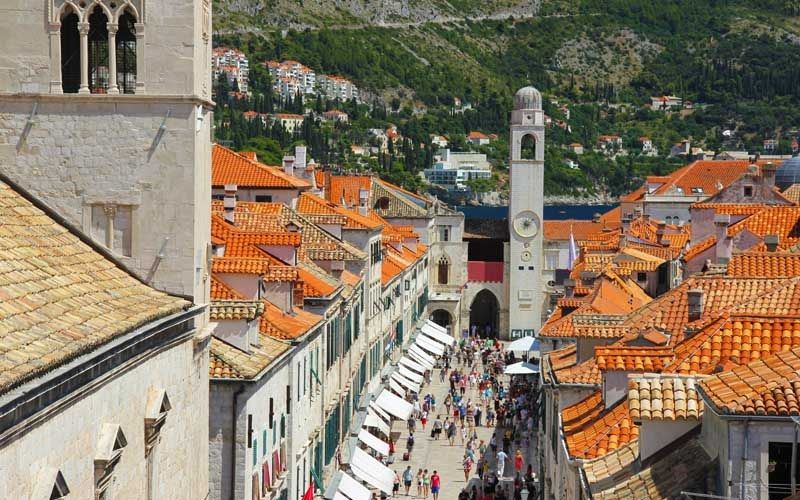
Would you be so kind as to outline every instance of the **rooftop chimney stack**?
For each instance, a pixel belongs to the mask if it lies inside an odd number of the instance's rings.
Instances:
[[[728,236],[727,229],[730,224],[730,215],[726,214],[717,214],[714,218],[716,242],[716,264],[727,265],[731,257],[732,251],[732,238]]]
[[[764,242],[766,247],[769,252],[774,252],[777,250],[779,243],[779,236],[774,234],[764,236]]]
[[[359,189],[359,213],[363,216],[368,216],[368,208],[369,190],[365,189]]]
[[[762,176],[764,185],[769,188],[773,188],[775,185],[775,177],[777,168],[772,162],[768,162],[767,164],[762,167]]]
[[[295,149],[294,164],[295,168],[299,170],[302,176],[303,171],[304,172],[307,165],[306,163],[307,147],[305,146],[296,146]]]
[[[630,216],[624,216],[621,218],[621,222],[622,230],[623,234],[627,234],[630,228],[631,220]]]
[[[236,195],[238,187],[236,184],[226,184],[224,187],[224,197],[223,201],[224,213],[224,217],[225,221],[231,224],[235,224],[235,214],[234,216],[236,205]]]
[[[688,319],[690,322],[695,321],[700,319],[703,313],[704,307],[704,291],[701,289],[691,289],[687,291],[688,305]]]
[[[283,169],[286,174],[290,176],[294,176],[294,167],[295,157],[291,156],[283,156]]]

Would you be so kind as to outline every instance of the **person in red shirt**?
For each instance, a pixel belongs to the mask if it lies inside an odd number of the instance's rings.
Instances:
[[[433,495],[433,500],[438,500],[439,496],[440,488],[440,477],[435,469],[430,479],[431,483],[431,491]]]

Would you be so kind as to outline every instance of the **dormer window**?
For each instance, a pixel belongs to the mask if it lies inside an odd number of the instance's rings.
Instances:
[[[703,194],[704,192],[703,188],[701,187],[692,187],[691,190],[692,194]]]
[[[743,196],[748,197],[753,197],[753,186],[744,186],[743,189]]]

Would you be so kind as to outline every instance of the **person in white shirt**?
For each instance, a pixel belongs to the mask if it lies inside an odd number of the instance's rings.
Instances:
[[[505,463],[508,458],[508,456],[503,450],[499,450],[497,454],[497,474],[498,478],[503,478],[504,474]]]

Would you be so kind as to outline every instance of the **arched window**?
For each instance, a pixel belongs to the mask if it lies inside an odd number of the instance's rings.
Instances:
[[[117,82],[120,93],[129,94],[135,93],[137,71],[136,62],[136,29],[135,27],[136,19],[127,9],[119,18],[118,25],[118,31],[116,37],[116,54]]]
[[[109,49],[108,42],[109,38],[108,27],[108,18],[102,7],[96,6],[89,17],[88,50],[88,72],[89,88],[91,93],[107,93],[109,85]]]
[[[520,159],[527,160],[533,160],[537,159],[537,149],[536,151],[537,146],[535,137],[532,135],[526,135],[521,139],[520,150]]]
[[[438,265],[438,284],[447,284],[449,279],[449,261],[444,257],[439,260]]]
[[[383,210],[388,210],[389,208],[390,201],[388,197],[382,197],[378,199],[374,205],[374,209]]]
[[[78,93],[80,85],[80,73],[81,69],[80,52],[80,35],[78,29],[79,17],[73,10],[67,9],[61,19],[60,35],[61,55],[61,65],[62,91],[65,93]]]

